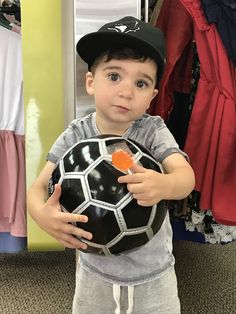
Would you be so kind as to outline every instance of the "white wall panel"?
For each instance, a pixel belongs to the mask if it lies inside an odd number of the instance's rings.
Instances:
[[[104,24],[114,20],[118,20],[118,19],[128,15],[133,16],[140,18],[141,6],[141,0],[105,0],[101,1],[97,0],[75,0],[75,45],[80,38],[87,33],[95,31]],[[76,54],[76,116],[80,117],[85,115],[94,109],[93,99],[87,95],[84,85],[85,85],[84,77],[87,70],[87,66],[81,58]]]

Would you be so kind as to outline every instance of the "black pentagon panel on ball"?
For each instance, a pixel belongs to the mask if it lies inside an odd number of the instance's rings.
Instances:
[[[85,201],[85,198],[80,178],[65,178],[62,183],[61,185],[62,191],[60,199],[61,206],[62,205],[67,212],[72,212]]]
[[[59,182],[61,175],[60,169],[59,165],[57,165],[52,174],[51,179],[53,185],[57,184]]]
[[[106,140],[106,145],[108,152],[114,152],[115,150],[122,149],[129,152],[130,154],[135,155],[138,151],[137,147],[136,147],[131,143],[127,140],[123,138],[121,138],[117,136],[117,138],[113,138],[109,140]]]
[[[104,255],[104,253],[102,249],[103,248],[97,247],[96,247],[89,245],[86,241],[87,247],[87,249],[86,250],[80,249],[82,252],[87,253],[93,253],[99,255]]]
[[[140,148],[136,145],[137,144],[133,145],[131,140],[129,138],[127,141],[127,145],[132,154],[135,155],[138,151],[139,153],[139,149],[137,148]],[[140,151],[142,151],[141,148]]]
[[[139,160],[139,161],[142,165],[144,168],[151,169],[160,173],[161,173],[161,172],[160,168],[156,162],[149,158],[148,157],[148,156],[143,155]]]
[[[121,138],[118,136],[114,136],[114,138],[106,140],[105,141],[107,147],[116,145],[118,148],[121,144],[122,146],[125,142],[126,145],[126,141],[122,138]]]
[[[134,144],[136,146],[144,153],[148,155],[152,158],[153,158],[153,157],[150,151],[143,146],[139,143],[134,140],[129,138],[128,140]]]
[[[167,211],[167,207],[166,202],[165,200],[161,201],[157,204],[156,214],[154,218],[153,222],[151,226],[153,230],[154,234],[156,234],[159,230],[160,229],[163,222],[166,216]]]
[[[82,214],[88,216],[88,221],[85,225],[85,223],[77,223],[77,226],[83,229],[92,233],[93,237],[91,241],[87,241],[87,242],[91,242],[99,244],[105,245],[108,243],[118,235],[121,231],[120,229],[114,213],[113,211],[100,207],[92,205],[89,205],[83,212]]]
[[[109,248],[111,253],[114,254],[118,254],[126,250],[130,250],[135,249],[147,243],[149,240],[147,235],[146,232],[142,232],[144,233],[129,235],[127,235],[120,239],[118,243],[114,244],[113,246]]]
[[[147,226],[149,221],[152,210],[152,207],[143,207],[138,205],[135,199],[131,199],[133,200],[130,202],[121,210],[125,221],[127,226],[127,228],[131,229],[132,228],[139,228]]]
[[[92,199],[102,201],[110,204],[115,205],[120,202],[122,198],[126,196],[128,192],[126,185],[119,184],[117,180],[123,173],[113,167],[110,163],[104,160],[94,168],[90,171],[87,178],[91,194]]]
[[[49,197],[53,194],[54,190],[54,185],[58,183],[61,177],[61,173],[60,170],[59,165],[57,165],[52,174],[49,180],[48,187],[48,195]]]
[[[64,168],[66,173],[69,172],[82,172],[86,170],[95,160],[97,160],[100,155],[99,148],[99,143],[94,141],[90,142],[80,142],[69,151],[67,153],[63,158],[64,162]]]

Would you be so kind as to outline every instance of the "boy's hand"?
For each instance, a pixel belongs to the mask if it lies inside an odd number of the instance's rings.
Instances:
[[[118,183],[126,183],[128,190],[132,193],[134,198],[136,199],[138,204],[142,206],[152,206],[162,200],[161,183],[164,175],[153,170],[145,168],[135,163],[131,168],[132,174],[125,175],[118,178]]]
[[[40,226],[44,230],[59,241],[62,245],[69,248],[86,249],[87,245],[79,240],[73,236],[78,236],[90,240],[92,239],[92,234],[84,230],[73,225],[72,223],[81,222],[87,223],[88,219],[86,215],[74,214],[62,212],[60,206],[59,199],[61,195],[61,186],[56,183],[54,192],[41,209],[41,215],[38,222]]]

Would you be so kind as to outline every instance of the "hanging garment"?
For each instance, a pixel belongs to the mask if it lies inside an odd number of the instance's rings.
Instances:
[[[192,43],[193,56],[192,69],[191,90],[189,94],[186,94],[174,91],[174,102],[173,109],[170,114],[169,118],[166,122],[168,127],[174,136],[181,149],[183,150],[185,143],[189,122],[193,105],[198,84],[200,73],[200,65],[197,51],[195,42]]]
[[[236,66],[236,42],[235,38],[236,30],[236,2],[228,0],[217,0],[219,1],[211,0],[200,0],[206,17],[209,23],[214,23],[220,35],[228,54],[228,55],[233,62],[234,66]]]
[[[15,17],[17,21],[21,22],[21,15],[20,6],[17,5],[13,3],[11,6],[0,6],[0,13],[5,13],[3,14],[11,15]]]
[[[200,78],[192,112],[185,147],[185,151],[189,154],[192,165],[195,171],[196,179],[196,190],[201,192],[200,207],[203,209],[211,209],[215,219],[219,223],[227,225],[236,225],[236,209],[235,211],[236,197],[235,189],[236,183],[236,81],[235,69],[228,56],[220,37],[214,24],[209,25],[206,19],[199,0],[194,1],[186,0],[179,0],[191,15],[194,22],[194,36],[197,45],[200,63]]]
[[[0,198],[0,232],[9,232],[12,236],[21,237],[26,237],[26,216],[25,193],[25,184],[24,133],[24,114],[22,88],[22,69],[21,46],[21,39],[20,35],[14,32],[0,26],[0,36],[1,40],[0,51],[0,116]]]
[[[192,46],[193,32],[193,22],[191,17],[179,1],[165,0],[162,5],[156,24],[163,32],[166,40],[166,58],[167,60],[164,73],[161,82],[158,95],[153,99],[148,113],[155,115],[160,115],[165,120],[167,120],[173,108],[174,100],[173,92],[178,92],[186,94],[189,94],[191,89],[192,66],[193,54]]]
[[[206,210],[211,209],[216,222],[228,225],[236,225],[236,212],[235,208],[236,200],[235,188],[236,184],[236,107],[236,80],[235,69],[227,54],[224,46],[214,24],[209,25],[201,8],[200,1],[184,0],[177,1],[165,0],[161,9],[156,25],[163,29],[167,43],[167,64],[161,84],[158,99],[151,108],[151,113],[161,115],[166,121],[173,106],[173,92],[178,91],[178,82],[183,81],[182,92],[188,89],[188,65],[192,59],[190,54],[185,54],[194,37],[196,42],[200,63],[200,77],[189,124],[187,137],[184,149],[188,154],[196,176],[196,190],[201,193],[200,208]],[[187,74],[181,76],[181,70]]]

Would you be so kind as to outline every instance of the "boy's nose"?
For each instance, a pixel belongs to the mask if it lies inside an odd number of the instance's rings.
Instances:
[[[119,96],[125,98],[129,99],[133,97],[134,90],[133,87],[130,83],[123,83],[119,91]]]

